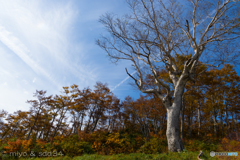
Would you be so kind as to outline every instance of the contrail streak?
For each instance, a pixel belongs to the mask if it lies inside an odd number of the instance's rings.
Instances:
[[[52,78],[50,74],[49,74],[41,67],[32,59],[30,57],[27,53],[29,53],[30,52],[26,46],[16,37],[10,32],[7,31],[4,27],[0,25],[0,42],[1,42],[5,45],[18,56],[32,69],[33,69],[35,73],[41,73],[46,77],[52,82],[59,87],[59,84]]]
[[[113,91],[114,90],[122,84],[128,79],[131,77],[129,76],[127,77],[119,83],[112,89],[110,90]],[[131,75],[133,75],[138,71],[133,71],[135,72],[131,73]],[[145,66],[146,65],[142,66],[141,68]]]

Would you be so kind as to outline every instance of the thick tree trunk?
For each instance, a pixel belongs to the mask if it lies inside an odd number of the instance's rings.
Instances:
[[[166,134],[168,142],[168,150],[171,152],[179,152],[183,150],[184,148],[183,144],[180,137],[179,120],[180,110],[180,106],[176,106],[176,104],[173,104],[172,107],[167,109],[167,130]],[[181,105],[181,100],[180,103],[179,101],[180,105]]]
[[[184,68],[183,72],[178,81],[175,81],[175,88],[173,96],[173,103],[171,103],[171,98],[169,97],[165,97],[163,100],[165,106],[167,110],[167,129],[166,134],[168,142],[168,151],[173,152],[179,152],[183,151],[184,147],[182,141],[180,137],[179,120],[180,112],[182,104],[182,98],[184,91],[185,86],[187,81],[189,77],[189,73],[187,70],[187,68]],[[186,62],[186,64],[187,66],[188,62]]]

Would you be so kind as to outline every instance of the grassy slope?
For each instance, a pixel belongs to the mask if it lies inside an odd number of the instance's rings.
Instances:
[[[106,155],[108,156],[94,154],[90,155],[85,155],[72,158],[66,156],[64,157],[59,157],[33,158],[27,158],[30,160],[182,160],[197,160],[197,155],[198,157],[199,152],[188,152],[184,153],[169,153],[168,155],[164,154],[149,154],[135,153],[124,155],[126,154],[110,155]],[[220,158],[214,157],[210,157],[210,155],[208,151],[204,151],[204,155],[200,157],[202,158],[200,159],[209,160],[218,160],[219,158],[224,159],[240,159],[240,156],[234,157],[218,157]],[[21,158],[20,160],[27,160],[22,158]]]

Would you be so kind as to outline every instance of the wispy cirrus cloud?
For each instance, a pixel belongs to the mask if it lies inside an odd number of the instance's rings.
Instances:
[[[50,1],[46,0],[37,0],[33,1],[19,0],[0,0],[0,78],[0,96],[1,98],[0,109],[7,109],[10,113],[19,109],[23,110],[27,110],[29,105],[25,103],[27,100],[34,99],[32,95],[36,90],[47,90],[47,94],[59,94],[59,90],[64,86],[68,86],[72,84],[77,84],[81,88],[95,85],[96,81],[107,82],[111,87],[116,85],[126,74],[124,68],[127,64],[122,64],[115,66],[106,59],[105,54],[99,47],[95,45],[95,39],[99,37],[104,27],[98,21],[99,17],[106,12],[111,12],[115,11],[119,13],[126,9],[122,6],[122,2],[115,0],[106,0],[102,1],[94,0],[90,3],[86,0],[76,1],[78,0],[62,1],[54,0]]]
[[[71,77],[75,77],[75,80],[81,83],[93,80],[96,78],[89,67],[85,64],[78,63],[71,61],[73,52],[78,52],[83,49],[74,50],[71,37],[69,35],[73,23],[76,17],[78,11],[71,2],[64,2],[56,1],[52,2],[46,1],[38,1],[10,0],[6,1],[2,0],[0,8],[0,48],[1,52],[0,67],[2,80],[0,80],[1,96],[5,100],[1,101],[0,108],[5,108],[5,106],[13,111],[20,107],[17,104],[24,107],[27,99],[32,99],[32,94],[37,89],[45,89],[51,93],[58,93],[61,87],[67,85],[66,81],[70,81]],[[20,94],[19,98],[15,98],[15,104],[11,99],[11,94],[16,96]],[[67,77],[64,81],[63,77]]]
[[[16,37],[11,33],[6,30],[5,28],[0,25],[0,41],[4,44],[18,56],[30,67],[37,73],[41,73],[42,74],[54,83],[57,84],[47,72],[41,67],[32,59],[29,57],[28,53],[30,52],[28,48]]]
[[[5,32],[5,41],[1,41],[4,43],[20,57],[36,72],[39,72],[50,79],[55,74],[51,74],[52,72],[57,73],[53,69],[60,68],[60,71],[64,70],[73,74],[81,81],[85,80],[86,77],[93,80],[95,77],[90,70],[92,70],[84,63],[80,63],[76,64],[71,61],[74,57],[72,57],[71,52],[75,52],[69,48],[74,47],[71,38],[69,35],[73,23],[79,11],[75,8],[71,2],[66,3],[55,1],[54,3],[46,5],[46,1],[13,1],[3,1],[2,13],[8,20],[8,22],[1,26],[4,34]],[[83,44],[77,44],[82,45],[80,49],[84,48]],[[54,82],[54,78],[52,78],[51,82]],[[82,56],[80,52],[78,56]],[[6,33],[12,33],[7,35]],[[54,77],[58,79],[60,77]]]

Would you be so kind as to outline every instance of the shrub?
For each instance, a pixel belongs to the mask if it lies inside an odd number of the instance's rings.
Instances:
[[[65,154],[66,155],[71,157],[76,156],[78,156],[84,154],[84,153],[89,154],[94,153],[94,150],[92,148],[90,143],[88,142],[83,142],[78,139],[78,135],[73,135],[67,138],[63,141],[61,143],[57,144],[58,147],[60,146],[61,148],[56,148],[56,147],[54,148],[59,150],[57,151],[61,151],[62,150]]]
[[[75,142],[74,144],[70,142],[71,143],[66,142],[68,143],[64,143],[62,146],[62,149],[64,153],[64,155],[70,156],[71,157],[75,156],[79,156],[85,153],[87,154],[91,154],[94,153],[94,152],[91,146],[88,142]]]
[[[194,151],[204,150],[211,151],[212,151],[216,150],[218,147],[218,145],[219,144],[215,143],[208,141],[204,141],[206,142],[199,140],[189,140],[185,142],[185,145],[184,145],[187,150],[195,152]]]
[[[137,134],[119,133],[120,132],[111,133],[95,132],[91,134],[91,138],[93,143],[92,148],[99,154],[113,154],[126,153],[130,153],[134,152],[138,149],[139,149],[142,144],[144,144],[144,141],[142,137],[137,135]],[[101,133],[99,134],[97,136],[97,133]]]
[[[15,141],[10,141],[7,143],[8,144],[4,146],[4,148],[6,152],[6,153],[15,152],[30,152],[32,147],[33,149],[34,147],[34,146],[31,139],[29,140],[22,140],[18,139]]]
[[[239,151],[240,149],[240,142],[236,140],[231,140],[227,138],[223,138],[218,148],[219,151],[223,151],[227,152],[230,151],[228,152],[234,151],[232,152]]]
[[[145,142],[145,144],[141,146],[139,150],[138,151],[138,152],[148,154],[153,154],[165,152],[167,151],[167,146],[168,144],[166,139],[159,138],[157,137],[153,137],[155,138],[151,138],[149,142]]]
[[[120,135],[120,134],[118,131],[117,133],[113,133],[111,134],[107,137],[106,146],[107,146],[109,150],[109,154],[128,153],[134,152],[133,151],[133,146],[131,145],[131,141],[127,134]]]

